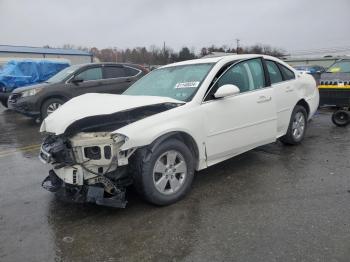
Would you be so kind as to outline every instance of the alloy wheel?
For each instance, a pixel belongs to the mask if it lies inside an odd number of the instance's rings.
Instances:
[[[294,117],[294,119],[292,125],[292,134],[295,140],[300,140],[304,134],[305,128],[305,123],[306,123],[304,114],[301,112],[297,112]]]
[[[61,105],[60,103],[54,102],[56,103],[51,103],[47,108],[47,115],[49,115],[59,108]]]
[[[184,184],[186,178],[187,172],[187,165],[185,160],[181,153],[175,150],[171,150],[164,153],[156,160],[153,171],[153,181],[156,189],[161,193],[167,195],[173,194],[180,190]]]

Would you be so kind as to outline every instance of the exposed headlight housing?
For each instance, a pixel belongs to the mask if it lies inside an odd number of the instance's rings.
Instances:
[[[118,144],[120,143],[123,144],[129,139],[127,136],[120,134],[113,134],[112,137],[113,141]]]
[[[35,95],[43,89],[42,87],[38,88],[35,88],[31,89],[21,92],[22,96],[22,97],[26,97]]]

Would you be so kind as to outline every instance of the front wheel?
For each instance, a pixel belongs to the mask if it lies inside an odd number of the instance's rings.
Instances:
[[[43,120],[49,115],[59,108],[60,106],[64,104],[64,102],[62,99],[56,98],[51,98],[47,100],[46,100],[43,104],[41,108],[41,120]]]
[[[194,176],[194,160],[192,152],[189,149],[184,143],[177,139],[170,139],[163,142],[159,145],[151,152],[147,153],[146,149],[138,151],[132,164],[136,168],[133,173],[134,184],[138,192],[150,203],[158,205],[169,205],[183,198],[189,192]]]
[[[301,143],[305,136],[307,125],[307,112],[303,106],[297,105],[293,110],[291,118],[286,135],[280,138],[280,141],[285,144],[290,145],[295,145]]]

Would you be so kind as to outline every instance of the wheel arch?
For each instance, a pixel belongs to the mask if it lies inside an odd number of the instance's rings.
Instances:
[[[187,146],[188,146],[193,155],[195,164],[195,169],[197,170],[198,169],[199,161],[199,148],[194,138],[189,134],[183,131],[172,131],[170,132],[162,135],[158,137],[148,146],[151,152],[153,152],[155,148],[163,142],[169,139],[174,138],[175,138],[181,141]]]
[[[41,100],[39,109],[40,111],[41,112],[42,112],[42,108],[45,102],[49,100],[50,99],[60,99],[64,101],[65,102],[66,102],[70,99],[62,95],[56,94],[53,95],[51,95],[46,97]]]
[[[298,105],[304,107],[307,113],[307,118],[309,117],[310,113],[310,108],[309,104],[304,100],[306,99],[301,99],[297,102],[296,106]]]

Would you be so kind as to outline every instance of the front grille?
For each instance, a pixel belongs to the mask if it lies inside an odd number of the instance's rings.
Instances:
[[[12,94],[11,94],[9,98],[9,102],[15,103],[21,96],[21,93],[14,93]]]

